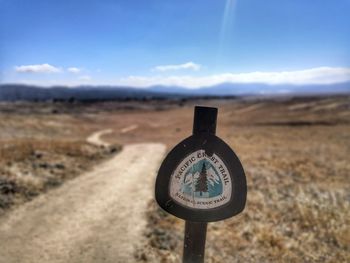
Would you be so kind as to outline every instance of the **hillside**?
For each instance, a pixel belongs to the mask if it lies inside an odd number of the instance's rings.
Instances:
[[[303,86],[287,85],[269,85],[257,83],[253,84],[223,83],[218,85],[193,89],[175,86],[153,86],[145,88],[141,88],[114,86],[86,86],[68,87],[64,86],[42,87],[29,85],[13,84],[4,84],[0,85],[0,101],[88,101],[127,100],[134,99],[138,100],[151,99],[171,99],[175,98],[212,96],[216,97],[233,96],[261,96],[296,95],[300,96],[311,95],[350,94],[350,83],[344,83],[328,85],[307,85]]]

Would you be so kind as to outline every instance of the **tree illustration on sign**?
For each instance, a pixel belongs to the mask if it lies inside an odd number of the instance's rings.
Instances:
[[[202,169],[196,182],[195,189],[196,192],[200,192],[200,195],[201,197],[203,192],[208,192],[208,183],[207,172],[206,167],[204,162],[202,168]]]

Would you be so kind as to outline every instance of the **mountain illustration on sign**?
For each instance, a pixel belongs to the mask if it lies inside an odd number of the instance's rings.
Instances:
[[[221,195],[223,191],[223,187],[222,182],[218,174],[218,173],[210,162],[204,159],[194,164],[184,176],[181,191],[188,196],[192,197],[203,198],[209,198]]]

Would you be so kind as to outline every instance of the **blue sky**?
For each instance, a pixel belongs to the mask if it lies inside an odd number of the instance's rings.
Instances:
[[[97,1],[83,0],[0,0],[0,81],[4,83],[32,83],[46,86],[58,84],[76,85],[83,84],[96,84],[146,86],[158,84],[187,86],[192,88],[224,82],[262,82],[270,84],[286,83],[291,84],[334,83],[350,81],[350,0],[180,0],[101,0]]]

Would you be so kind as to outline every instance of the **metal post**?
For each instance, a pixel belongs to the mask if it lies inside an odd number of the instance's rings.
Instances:
[[[207,222],[196,222],[186,221],[185,226],[184,246],[183,255],[183,263],[204,263],[205,245],[206,240]]]

